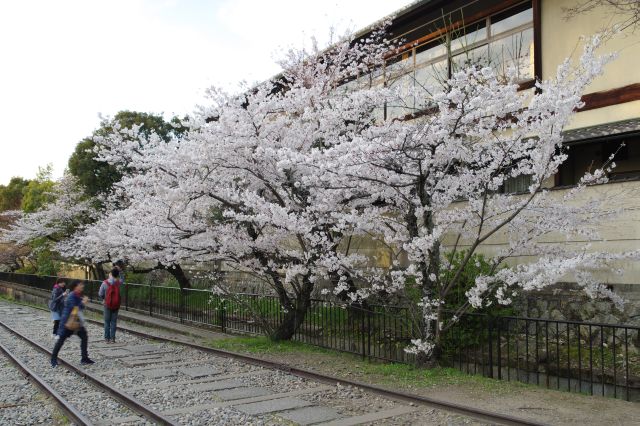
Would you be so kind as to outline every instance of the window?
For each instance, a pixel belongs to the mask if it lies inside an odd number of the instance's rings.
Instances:
[[[391,119],[403,116],[414,111],[414,85],[415,81],[414,70],[414,56],[411,50],[395,57],[391,63],[391,60],[385,68],[385,84],[390,88],[398,91],[399,98],[387,104],[386,108],[387,118]]]
[[[487,40],[487,26],[488,20],[484,20],[465,27],[459,30],[454,30],[449,35],[450,40],[451,38],[450,47],[452,52],[460,51],[469,49],[470,47]]]
[[[519,176],[506,179],[504,183],[502,192],[508,194],[529,192],[529,188],[532,183],[532,179],[531,175],[523,175]]]
[[[414,112],[415,108],[414,87],[415,77],[411,72],[397,77],[389,81],[388,86],[392,89],[397,89],[400,97],[387,105],[387,119],[391,119],[401,117],[409,113]]]
[[[448,79],[448,72],[447,49],[445,45],[439,42],[425,44],[416,48],[415,59],[415,80],[416,98],[414,102],[416,110],[423,110],[429,107],[429,98],[434,94],[444,90],[446,80]]]
[[[439,61],[430,63],[415,69],[415,83],[416,93],[415,106],[417,110],[423,110],[429,107],[432,95],[443,91],[448,75],[447,62],[445,58]]]
[[[430,63],[434,60],[438,58],[445,57],[447,53],[447,49],[445,45],[439,41],[428,43],[415,48],[416,66],[419,67],[427,63]]]
[[[491,62],[500,75],[505,75],[509,67],[515,69],[517,81],[526,81],[534,78],[534,53],[533,12],[531,7],[525,4],[491,17],[491,41],[489,46]]]
[[[412,47],[400,61],[397,57],[390,59],[385,71],[385,83],[390,87],[398,87],[407,94],[402,101],[387,106],[387,118],[400,117],[428,107],[430,97],[435,93],[444,90],[445,82],[453,72],[471,66],[492,66],[499,76],[506,78],[510,69],[514,72],[516,81],[527,82],[534,78],[534,52],[533,15],[531,2],[525,2],[520,5],[461,28],[453,30],[425,43]],[[416,96],[410,100],[412,94]]]
[[[614,138],[610,140],[580,143],[566,147],[568,158],[560,167],[556,183],[561,186],[576,185],[585,173],[601,167],[613,154],[613,162],[617,165],[609,174],[609,181],[616,181],[640,178],[640,135]]]
[[[493,16],[491,20],[491,31],[493,35],[509,32],[516,28],[530,25],[533,20],[533,12],[530,6],[525,5],[514,8]]]
[[[461,28],[455,28],[445,33],[432,32],[436,37],[412,46],[402,53],[387,60],[384,69],[375,70],[372,74],[361,75],[356,81],[347,83],[347,90],[378,84],[384,84],[388,87],[397,88],[402,95],[399,99],[385,106],[383,115],[388,119],[402,117],[428,108],[432,103],[432,95],[445,90],[446,82],[453,72],[473,65],[493,67],[499,75],[506,78],[509,70],[513,70],[517,81],[523,83],[532,81],[534,77],[534,39],[532,1],[525,1],[519,5],[469,24]],[[437,31],[445,25],[446,18],[441,18],[434,23],[432,31]]]
[[[454,72],[473,66],[480,66],[482,67],[490,65],[489,46],[485,44],[480,46],[469,49],[466,49],[451,58],[451,70]]]

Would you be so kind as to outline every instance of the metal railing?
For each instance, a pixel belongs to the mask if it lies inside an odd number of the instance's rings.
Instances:
[[[640,402],[640,328],[636,326],[507,316],[497,317],[474,313],[465,315],[444,337],[445,358],[450,365],[465,372],[503,380],[518,381],[560,390],[612,397]]]
[[[503,316],[495,317],[484,314],[464,314],[451,329],[442,335],[443,351],[442,363],[467,373],[504,380],[524,382],[561,390],[640,401],[640,327],[635,326]],[[294,340],[325,348],[356,354],[364,358],[413,364],[415,357],[404,350],[417,335],[415,323],[408,308],[377,305],[365,307],[349,306],[333,301],[313,299],[302,324],[294,336]],[[238,293],[230,297],[222,297],[204,289],[185,289],[128,283],[122,289],[123,309],[154,316],[240,333],[263,334],[266,326],[274,328],[282,322],[283,314],[276,296]],[[0,273],[0,281],[6,281],[50,291],[56,277]],[[96,301],[100,282],[85,280],[85,292],[92,301]]]

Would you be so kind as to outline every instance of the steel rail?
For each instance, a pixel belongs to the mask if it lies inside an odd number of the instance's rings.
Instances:
[[[89,419],[72,404],[69,402],[24,363],[4,345],[0,342],[0,350],[9,360],[13,364],[33,383],[54,400],[56,404],[65,414],[68,419],[74,423],[81,426],[92,426],[93,424]]]
[[[199,344],[178,339],[148,333],[124,326],[118,325],[119,330],[144,338],[187,346],[204,352],[239,360],[273,370],[277,370],[292,374],[296,376],[330,384],[338,383],[355,387],[383,396],[393,399],[427,406],[503,425],[514,426],[547,426],[547,424],[506,414],[493,412],[479,408],[405,392],[396,391],[370,384],[323,374],[308,370],[291,366],[284,364],[259,358],[253,356],[205,346]],[[86,318],[86,321],[99,325],[104,325],[101,321]],[[25,305],[43,311],[47,309]]]
[[[503,425],[514,426],[546,426],[546,424],[505,414],[492,412],[487,410],[419,395],[387,389],[379,386],[361,382],[323,374],[308,370],[291,366],[273,361],[266,360],[249,355],[237,353],[221,349],[213,348],[190,342],[147,333],[119,325],[117,328],[125,332],[142,337],[190,347],[205,352],[238,360],[270,369],[282,371],[300,377],[334,385],[338,383],[355,387],[383,396],[393,399],[432,407],[482,420],[488,421]],[[90,322],[97,324],[103,324],[99,321],[91,319]]]
[[[141,414],[148,419],[156,422],[161,425],[174,426],[178,424],[163,415],[140,401],[110,385],[99,378],[61,358],[58,358],[59,363],[82,377],[87,379],[99,388],[105,391],[113,397],[121,402],[132,410]],[[0,320],[0,326],[21,339],[25,341],[38,350],[46,354],[51,355],[51,351],[43,346],[20,333],[9,326]]]

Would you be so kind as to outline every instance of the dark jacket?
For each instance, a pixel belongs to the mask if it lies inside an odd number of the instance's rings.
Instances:
[[[49,308],[51,312],[56,312],[62,314],[64,307],[64,293],[65,289],[57,284],[55,284],[51,295],[51,299],[49,303]]]
[[[74,291],[74,292],[69,293],[65,301],[64,308],[61,317],[60,323],[57,334],[62,335],[65,329],[65,325],[74,307],[78,307],[82,311],[85,309],[84,305],[82,302],[83,295],[78,293]]]

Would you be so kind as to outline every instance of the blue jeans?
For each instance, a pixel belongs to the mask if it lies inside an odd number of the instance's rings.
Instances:
[[[111,310],[104,306],[104,338],[108,340],[115,340],[116,328],[118,314],[118,310]]]

